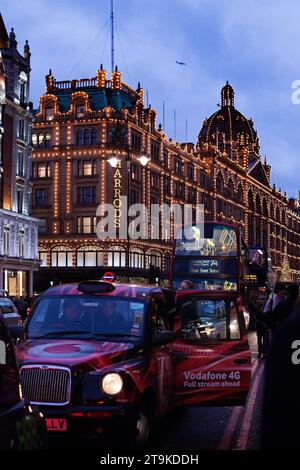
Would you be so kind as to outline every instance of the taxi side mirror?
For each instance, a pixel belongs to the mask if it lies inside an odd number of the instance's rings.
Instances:
[[[8,326],[9,331],[11,335],[11,336],[14,340],[21,339],[23,338],[25,333],[25,329],[23,326],[19,325],[10,325],[12,326]]]
[[[161,346],[166,345],[175,341],[176,337],[177,337],[175,333],[172,331],[165,330],[165,331],[158,332],[158,333],[153,336],[152,340],[152,344],[156,346]]]

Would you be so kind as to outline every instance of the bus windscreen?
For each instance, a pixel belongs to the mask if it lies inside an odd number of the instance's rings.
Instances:
[[[191,226],[180,229],[181,233],[177,235],[175,249],[175,256],[190,256],[237,256],[237,237],[236,232],[233,228],[226,226],[214,224],[208,224],[204,223],[204,233],[201,233],[201,229],[196,226]]]
[[[238,265],[239,251],[238,231],[234,227],[216,223],[204,222],[203,226],[185,226],[176,237],[172,270],[172,287],[179,290],[183,281],[189,280],[194,289],[202,291],[237,291],[238,287],[239,269]]]

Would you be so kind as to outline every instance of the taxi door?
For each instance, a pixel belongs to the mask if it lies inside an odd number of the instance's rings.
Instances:
[[[210,296],[206,294],[181,293],[177,293],[177,328],[178,336],[172,347],[174,366],[174,394],[175,406],[198,405],[230,405],[243,405],[246,401],[251,379],[251,355],[246,330],[243,313],[239,311],[238,298],[230,296]]]

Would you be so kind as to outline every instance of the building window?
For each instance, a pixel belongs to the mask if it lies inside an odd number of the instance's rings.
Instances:
[[[166,169],[167,167],[168,169],[168,154],[165,150],[165,152],[163,152],[163,163]]]
[[[47,106],[45,110],[45,115],[46,121],[52,121],[54,118],[54,108],[51,106]]]
[[[78,160],[78,176],[91,176],[96,174],[96,160],[94,159],[90,160]]]
[[[133,132],[132,130],[131,135],[131,144],[132,150],[139,151],[141,150],[141,134],[137,132]]]
[[[77,201],[78,205],[92,205],[96,204],[96,187],[94,186],[89,186],[87,187],[78,187],[77,192]]]
[[[92,145],[96,145],[98,142],[98,136],[97,129],[92,129],[91,132],[91,143]]]
[[[122,247],[114,246],[116,247],[111,247],[108,252],[108,266],[113,267],[125,267],[126,265],[126,253],[124,248]]]
[[[33,177],[36,178],[47,178],[51,177],[51,163],[49,162],[43,162],[39,163],[34,163],[32,168],[33,170]]]
[[[48,265],[48,252],[44,251],[40,251],[38,255],[39,255],[39,259],[41,262],[41,267],[47,267]]]
[[[24,140],[25,132],[25,123],[24,119],[20,119],[19,122],[18,138],[22,140]]]
[[[51,146],[51,133],[49,132],[48,131],[45,135],[45,148],[50,148]]]
[[[24,230],[20,230],[18,235],[19,243],[19,255],[20,257],[24,257],[25,255],[25,237]]]
[[[51,256],[51,266],[54,267],[72,267],[72,253],[71,249],[61,246],[63,247],[56,247],[52,249]]]
[[[162,268],[162,257],[159,251],[152,251],[147,255],[148,257],[148,263],[149,267],[153,266],[154,267]]]
[[[143,269],[145,267],[144,258],[144,254],[142,250],[136,249],[134,251],[130,251],[130,257],[129,261],[130,267],[135,268],[139,268]]]
[[[180,159],[176,158],[175,159],[175,165],[174,169],[176,174],[180,175],[182,174],[183,166],[183,165]]]
[[[176,182],[175,191],[175,196],[178,198],[182,198],[180,199],[184,198],[184,187],[182,182]]]
[[[36,206],[39,207],[43,207],[47,205],[47,189],[45,188],[37,188],[35,194],[35,198]]]
[[[80,233],[87,234],[96,233],[96,216],[91,216],[93,217],[77,217],[77,232]]]
[[[83,144],[83,134],[82,130],[77,130],[76,135],[76,145],[78,146],[82,146]]]
[[[154,172],[151,172],[150,177],[151,188],[157,190],[159,190],[159,177],[158,173]]]
[[[38,146],[39,148],[43,148],[45,144],[44,145],[45,138],[44,134],[38,134]]]
[[[81,118],[84,117],[84,105],[80,104],[76,106],[76,116],[77,118]]]
[[[159,162],[160,150],[159,144],[155,142],[152,142],[151,145],[151,156],[154,161]]]
[[[193,165],[188,165],[188,177],[190,180],[194,180],[194,169]]]
[[[130,190],[130,204],[136,204],[140,202],[140,194],[138,190],[134,189]]]
[[[32,136],[32,143],[33,147],[37,147],[38,145],[38,135],[35,133],[33,133]]]
[[[140,168],[136,163],[132,163],[131,166],[131,179],[134,181],[140,181]]]
[[[76,263],[77,267],[92,267],[103,266],[104,264],[104,255],[103,251],[98,250],[96,247],[90,246],[91,247],[87,246],[88,247],[79,248],[77,252],[77,259]]]
[[[24,152],[20,150],[18,150],[18,154],[17,171],[17,175],[23,177],[24,177],[25,172],[24,163]]]
[[[43,234],[47,233],[47,219],[38,219],[38,232],[39,234]]]
[[[25,102],[26,96],[26,83],[22,82],[20,82],[20,102],[23,103]]]
[[[84,132],[84,144],[85,146],[89,146],[91,143],[91,134],[89,129],[85,129]]]
[[[164,176],[164,191],[166,195],[170,195],[171,193],[171,189],[170,178],[166,176]]]
[[[10,230],[9,226],[5,226],[3,229],[3,245],[4,255],[9,255],[10,253],[10,242],[9,244],[10,238]]]
[[[22,213],[23,211],[23,198],[24,192],[23,194],[23,189],[18,189],[17,192],[17,211],[18,213]]]

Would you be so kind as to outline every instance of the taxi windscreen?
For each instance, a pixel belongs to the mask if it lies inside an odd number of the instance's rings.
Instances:
[[[66,296],[54,297],[50,296],[41,299],[34,310],[27,326],[27,335],[30,339],[47,337],[52,338],[70,338],[75,337],[98,338],[105,337],[120,338],[129,337],[137,340],[142,336],[143,332],[145,305],[142,301],[138,301],[128,298],[124,299],[113,297],[98,297],[93,296],[75,297]]]

